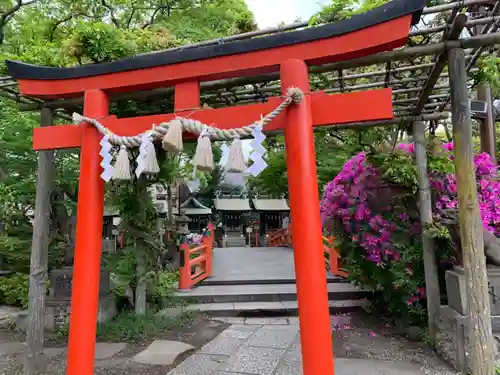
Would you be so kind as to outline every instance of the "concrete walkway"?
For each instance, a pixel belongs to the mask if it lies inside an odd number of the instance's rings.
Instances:
[[[167,375],[302,375],[299,329],[297,321],[290,318],[285,321],[281,319],[272,320],[268,319],[251,319],[247,318],[244,324],[234,324],[224,331],[217,337],[168,373]],[[335,375],[422,375],[426,374],[441,375],[451,375],[456,373],[452,371],[426,368],[416,364],[403,362],[396,362],[362,359],[349,359],[341,358],[335,360]],[[260,323],[274,323],[272,324],[258,324]]]

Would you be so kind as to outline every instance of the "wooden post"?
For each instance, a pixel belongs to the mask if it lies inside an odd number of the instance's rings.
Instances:
[[[428,314],[428,326],[430,338],[433,346],[436,340],[437,324],[439,319],[440,303],[440,292],[437,263],[434,247],[434,241],[432,237],[426,234],[425,228],[433,222],[432,211],[432,202],[428,174],[427,152],[426,148],[425,129],[425,122],[415,121],[413,124],[413,134],[415,146],[415,156],[418,175],[419,197],[419,210],[422,229],[422,235],[424,266]]]
[[[477,186],[473,158],[472,128],[467,83],[467,75],[465,67],[465,56],[462,48],[451,48],[448,53],[451,93],[452,115],[455,155],[455,167],[457,182],[457,188],[461,241],[463,252],[463,263],[466,280],[466,286],[468,305],[468,314],[471,370],[474,375],[492,375],[495,369],[494,344],[492,333],[486,266],[486,259],[484,253],[483,228],[477,198]]]
[[[96,129],[89,124],[83,124],[82,143],[80,155],[80,171],[77,214],[76,244],[74,265],[68,351],[67,375],[94,375],[95,344],[99,296],[100,266],[102,247],[102,232],[104,204],[104,182],[100,176],[102,172],[100,150],[100,142],[102,137]],[[90,90],[85,93],[84,115],[93,118],[99,118],[108,115],[108,99],[105,93],[100,90]]]
[[[34,375],[39,367],[44,345],[44,325],[46,286],[47,276],[50,221],[50,201],[54,168],[54,150],[46,150],[38,153],[35,211],[30,267],[28,313],[28,325],[26,335],[27,359],[25,365],[25,375]],[[41,126],[51,126],[53,121],[52,111],[48,108],[41,108]]]
[[[491,89],[491,85],[488,83],[480,83],[477,88],[477,100],[486,102],[487,108],[487,117],[479,120],[480,126],[480,137],[481,151],[490,155],[494,163],[497,164],[496,149],[496,129],[495,112],[493,108],[493,102]],[[475,36],[482,35],[490,30],[490,25],[478,25],[472,28]],[[487,16],[487,11],[485,5],[480,5],[472,9],[475,13],[485,17]]]
[[[493,107],[493,103],[491,89],[491,84],[480,84],[477,89],[477,96],[478,100],[486,102],[487,108],[487,117],[480,120],[480,132],[481,150],[486,153],[490,155],[494,163],[497,164],[496,149],[496,129],[495,112]]]
[[[281,88],[284,95],[290,87],[298,87],[306,94],[302,102],[287,108],[287,124],[285,130],[286,154],[292,222],[296,232],[292,239],[293,243],[300,326],[300,334],[304,375],[334,375],[334,367],[330,320],[323,247],[316,165],[312,121],[308,68],[303,60],[287,60],[281,66]]]

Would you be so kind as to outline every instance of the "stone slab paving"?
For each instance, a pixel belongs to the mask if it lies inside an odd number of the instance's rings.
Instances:
[[[95,350],[95,359],[97,360],[110,358],[117,354],[126,348],[127,344],[125,343],[96,343]]]
[[[302,375],[302,366],[298,318],[279,318],[275,319],[255,318],[223,318],[224,321],[234,323],[217,337],[166,375]],[[416,363],[383,361],[379,360],[335,358],[335,375],[455,375],[456,372],[427,369]]]
[[[117,354],[123,350],[127,347],[127,343],[96,343],[95,352],[95,360],[107,359],[112,357]],[[0,342],[0,356],[4,356],[24,352],[26,344],[22,342],[10,341],[8,342]],[[67,351],[67,347],[60,347],[54,348],[48,347],[43,349],[44,357],[51,358],[56,357],[61,355],[65,355]]]
[[[24,311],[20,309],[13,307],[6,306],[0,305],[0,328],[7,328],[11,325],[16,323],[17,317],[19,315],[24,313]]]
[[[153,365],[172,365],[178,356],[188,351],[196,349],[191,345],[176,341],[156,340],[146,348],[146,349],[135,356],[132,360],[138,363]]]

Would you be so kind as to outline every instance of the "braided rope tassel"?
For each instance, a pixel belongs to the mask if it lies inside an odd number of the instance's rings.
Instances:
[[[131,175],[131,170],[129,157],[127,148],[125,145],[121,145],[114,166],[114,171],[113,180],[131,180],[132,176]]]
[[[208,126],[194,119],[182,118],[177,118],[166,123],[162,123],[156,126],[152,131],[152,139],[163,139],[167,134],[173,122],[179,128],[178,120],[182,123],[182,129],[187,132],[196,133],[200,134],[205,128],[211,140],[218,141],[228,141],[238,138],[250,137],[256,126],[260,124],[264,127],[279,115],[285,109],[291,104],[296,104],[303,100],[304,94],[299,88],[288,88],[286,99],[275,109],[260,120],[250,125],[232,129],[224,130]],[[110,134],[110,140],[111,144],[118,146],[124,145],[128,148],[133,148],[141,146],[142,134],[134,136],[120,136],[113,134],[107,129],[97,120],[74,113],[73,120],[76,123],[86,122],[93,125],[102,135]],[[175,138],[172,134],[167,139]]]
[[[298,88],[291,87],[287,91],[286,99],[277,107],[259,121],[243,127],[225,130],[208,126],[196,120],[178,117],[168,122],[153,127],[151,131],[133,136],[121,136],[114,134],[110,131],[97,120],[73,112],[73,120],[76,124],[86,122],[94,126],[101,134],[109,139],[109,143],[116,146],[120,146],[120,151],[117,158],[113,175],[114,179],[125,180],[130,178],[126,171],[130,169],[127,153],[127,149],[139,147],[140,153],[137,160],[138,164],[136,171],[138,177],[143,173],[159,173],[159,168],[153,141],[161,139],[165,149],[176,153],[183,150],[182,132],[199,133],[199,137],[195,156],[192,162],[199,171],[212,171],[214,167],[211,140],[218,141],[234,140],[231,146],[227,167],[228,171],[239,172],[244,172],[246,168],[240,139],[253,135],[256,128],[261,129],[273,120],[291,104],[296,104],[304,100],[304,93]]]
[[[244,173],[246,169],[246,163],[244,157],[243,150],[243,146],[242,142],[238,136],[233,141],[230,148],[227,162],[225,168],[226,172],[233,173]]]
[[[192,162],[195,168],[200,171],[211,172],[214,168],[213,156],[211,143],[210,138],[208,132],[206,128],[204,128],[198,137],[198,141],[196,150],[195,155]]]

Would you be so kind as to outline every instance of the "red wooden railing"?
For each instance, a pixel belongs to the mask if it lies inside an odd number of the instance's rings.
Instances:
[[[331,236],[327,237],[323,236],[325,263],[327,269],[331,274],[343,277],[347,277],[348,273],[340,267],[340,256],[334,244],[335,237]],[[292,229],[290,227],[286,229],[282,229],[268,233],[269,247],[292,247]]]
[[[272,247],[286,247],[290,246],[291,248],[292,240],[292,233],[291,228],[287,228],[289,229],[281,229],[271,232],[268,233],[268,238],[269,246]]]
[[[194,246],[189,244],[181,244],[181,260],[179,285],[179,289],[190,289],[197,284],[209,277],[212,273],[212,265],[213,257],[212,252],[213,248],[214,228],[212,224],[208,224],[208,233],[204,236],[202,244]]]
[[[328,271],[332,274],[343,277],[347,277],[348,273],[344,269],[340,268],[340,255],[334,245],[335,237],[333,236],[329,236],[327,237],[323,236],[324,251],[325,259],[325,263]]]

